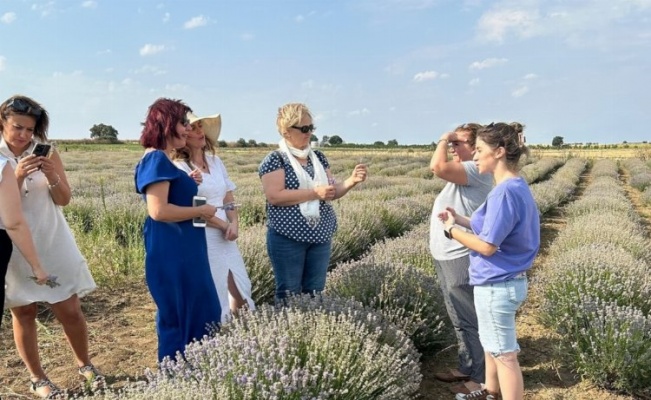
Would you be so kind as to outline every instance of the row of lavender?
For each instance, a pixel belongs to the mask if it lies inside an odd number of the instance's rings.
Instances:
[[[651,282],[648,278],[651,256],[651,243],[640,217],[635,211],[619,180],[617,162],[610,160],[597,160],[592,170],[592,180],[580,199],[570,204],[566,209],[567,225],[558,235],[549,249],[549,255],[539,276],[544,292],[541,320],[557,332],[562,354],[566,356],[580,375],[604,387],[632,393],[648,390],[651,379]]]
[[[633,158],[625,161],[625,167],[628,171],[630,176],[629,184],[633,187],[641,191],[641,199],[644,204],[651,205],[651,162],[646,163],[641,159],[637,158]]]

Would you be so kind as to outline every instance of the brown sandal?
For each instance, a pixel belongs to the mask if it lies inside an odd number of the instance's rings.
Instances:
[[[88,388],[94,391],[106,388],[106,381],[104,375],[99,372],[94,365],[90,364],[79,368],[79,374],[85,378],[86,384]]]
[[[62,390],[52,383],[49,379],[46,378],[35,381],[30,381],[30,392],[41,398],[46,399],[66,399],[67,395],[65,391]],[[40,389],[45,387],[49,388],[49,391],[46,395],[39,391]]]

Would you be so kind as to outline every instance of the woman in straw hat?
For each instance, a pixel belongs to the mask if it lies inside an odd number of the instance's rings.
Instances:
[[[226,321],[242,307],[247,306],[251,309],[256,308],[252,296],[252,286],[236,241],[238,237],[238,212],[234,202],[233,192],[236,187],[229,177],[223,162],[215,153],[215,147],[221,131],[221,118],[219,114],[203,117],[199,117],[190,112],[187,117],[191,124],[185,147],[176,150],[174,154],[175,164],[194,178],[198,185],[198,195],[206,197],[207,203],[218,207],[218,213],[206,222],[206,238],[211,271],[222,308],[222,322]]]

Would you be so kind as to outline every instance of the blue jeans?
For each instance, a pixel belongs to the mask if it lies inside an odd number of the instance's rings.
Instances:
[[[520,348],[517,342],[515,320],[516,312],[527,297],[528,285],[526,275],[506,281],[482,285],[474,287],[475,306],[477,314],[480,340],[485,351],[497,357],[504,353],[513,352],[519,352]]]
[[[276,300],[284,299],[289,294],[309,293],[310,294],[323,291],[330,259],[331,249],[331,241],[323,243],[309,243],[297,241],[280,234],[268,227],[267,236],[267,249],[273,269],[276,285]]]
[[[448,314],[457,337],[459,365],[458,370],[462,373],[470,376],[473,381],[479,383],[485,383],[485,368],[484,351],[479,338],[477,318],[474,302],[473,287],[469,285],[469,255],[451,260],[434,260],[436,271]]]

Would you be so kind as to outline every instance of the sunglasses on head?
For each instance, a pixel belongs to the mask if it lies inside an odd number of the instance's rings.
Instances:
[[[316,126],[315,126],[312,124],[308,125],[302,126],[292,126],[290,127],[299,130],[304,134],[306,134],[312,132],[316,130]]]
[[[180,121],[181,124],[185,127],[191,125],[191,124],[187,116],[184,115]]]
[[[11,108],[14,111],[18,113],[31,115],[37,118],[41,116],[42,112],[41,108],[37,106],[33,106],[25,100],[18,98],[14,98],[7,104],[7,108]]]

